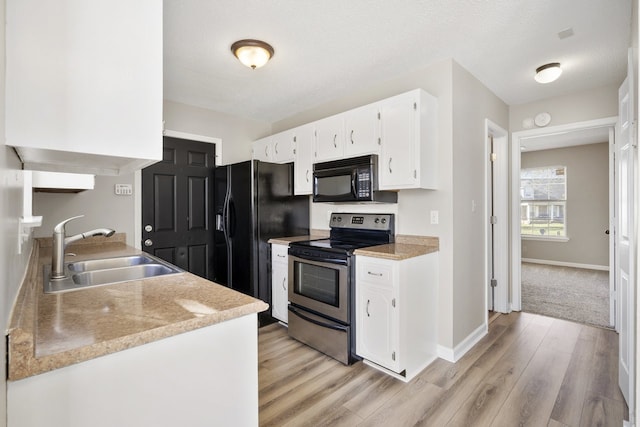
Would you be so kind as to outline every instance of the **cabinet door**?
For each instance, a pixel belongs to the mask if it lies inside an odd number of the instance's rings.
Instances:
[[[396,372],[399,372],[399,367],[397,319],[393,288],[380,287],[364,283],[358,283],[357,296],[357,344],[356,353],[362,357]]]
[[[294,175],[294,191],[295,195],[307,195],[312,194],[312,154],[314,142],[314,133],[312,125],[307,125],[294,129],[295,154]]]
[[[380,152],[378,104],[371,104],[354,109],[344,113],[345,127],[345,156],[348,157],[372,153],[376,154]]]
[[[254,142],[252,146],[252,159],[267,162],[274,162],[272,154],[271,137],[267,137],[261,139]]]
[[[287,309],[288,301],[288,245],[272,244],[271,257],[272,268],[271,283],[272,301],[271,316],[285,323],[288,323],[288,313]]]
[[[274,263],[272,267],[272,317],[273,317],[285,323],[288,323],[288,314],[287,310],[288,298],[287,290],[288,284],[288,269],[286,264]]]
[[[294,130],[289,130],[273,135],[272,138],[272,143],[273,161],[276,163],[285,163],[294,161],[295,157],[294,150],[295,145],[294,142]]]
[[[344,155],[344,134],[345,132],[343,115],[337,115],[315,122],[315,133],[316,141],[313,159],[314,163],[337,159],[341,159]]]
[[[418,153],[415,145],[419,144],[418,111],[418,99],[415,92],[404,94],[380,102],[382,155],[379,164],[380,180],[379,189],[393,189],[412,188],[416,186],[418,173],[416,167]]]
[[[6,144],[18,147],[25,163],[53,163],[57,170],[83,171],[94,166],[107,168],[115,175],[126,165],[123,158],[132,159],[131,166],[146,165],[150,162],[137,162],[133,159],[162,160],[162,104],[163,100],[162,65],[162,2],[149,1],[135,2],[82,2],[66,0],[43,2],[36,0],[6,1]],[[89,154],[93,156],[80,156],[76,153]]]

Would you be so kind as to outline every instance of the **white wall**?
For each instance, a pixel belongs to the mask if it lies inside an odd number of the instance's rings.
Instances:
[[[67,234],[71,235],[97,228],[109,227],[120,233],[124,232],[127,236],[127,244],[134,246],[134,196],[119,196],[114,193],[114,184],[134,184],[134,173],[117,176],[96,176],[95,188],[78,193],[46,193],[36,192],[33,196],[33,215],[43,215],[43,223],[41,227],[35,229],[34,237],[51,237],[54,226],[64,219],[79,215],[85,215],[85,217],[72,221],[66,226]]]
[[[499,126],[508,129],[508,106],[460,65],[454,62],[453,71],[453,207],[452,211],[453,221],[453,341],[454,345],[459,343],[485,322],[487,315],[484,304],[488,285],[485,273],[486,268],[485,259],[487,248],[485,241],[485,230],[487,226],[485,199],[486,182],[485,169],[489,155],[485,150],[485,118]]]
[[[32,246],[32,240],[29,241],[21,254],[17,254],[18,230],[18,219],[21,214],[23,200],[22,193],[22,182],[21,165],[17,156],[12,148],[5,146],[5,106],[4,102],[5,94],[5,34],[3,26],[0,36],[0,134],[2,136],[2,144],[0,144],[0,284],[0,330],[6,331],[9,319],[14,302],[26,271],[28,261]],[[6,368],[5,363],[0,363],[0,426],[6,426]],[[5,0],[0,0],[0,22],[4,22],[5,14]],[[0,343],[0,354],[6,354],[6,340],[2,339]]]
[[[209,137],[222,139],[223,164],[234,163],[251,159],[251,143],[260,138],[271,134],[271,125],[266,122],[247,119],[201,108],[164,100],[164,111],[165,129]]]
[[[552,118],[549,126],[553,126],[609,117],[618,116],[617,91],[620,83],[570,94],[541,100],[530,103],[509,106],[509,132],[515,132],[525,130],[522,123],[525,118],[534,118],[537,113],[548,112]]]
[[[351,205],[313,204],[311,212],[311,228],[328,229],[327,215],[333,210],[361,212],[365,211],[398,213],[396,233],[435,236],[440,238],[439,271],[439,344],[448,348],[453,348],[484,322],[486,316],[484,302],[484,261],[485,250],[482,218],[484,194],[484,156],[481,152],[484,146],[484,119],[488,118],[503,127],[508,128],[508,107],[476,79],[453,60],[448,59],[424,68],[411,71],[379,85],[355,91],[343,97],[273,124],[273,131],[278,132],[362,105],[420,87],[438,98],[439,178],[439,190],[400,190],[397,205]],[[432,226],[428,220],[431,209],[439,211],[440,223]],[[472,214],[469,207],[472,199],[478,203],[476,212]],[[471,235],[454,231],[458,229],[471,230]]]
[[[604,231],[609,228],[609,144],[603,143],[521,153],[521,168],[563,165],[567,167],[567,197],[566,214],[567,234],[569,241],[565,242],[522,239],[522,258],[602,266],[609,266],[609,237]]]

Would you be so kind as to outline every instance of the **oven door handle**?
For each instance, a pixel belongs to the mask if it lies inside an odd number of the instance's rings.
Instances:
[[[325,323],[309,317],[304,315],[297,309],[293,306],[289,305],[288,309],[293,313],[299,317],[307,321],[317,325],[321,327],[327,328],[339,331],[346,332],[348,331],[348,327],[332,323]]]
[[[311,261],[317,263],[325,263],[341,265],[347,265],[348,261],[345,259],[336,259],[326,258],[314,256],[309,256],[297,253],[293,253],[289,252],[290,256],[303,260]]]

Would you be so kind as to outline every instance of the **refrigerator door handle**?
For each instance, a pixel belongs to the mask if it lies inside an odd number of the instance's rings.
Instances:
[[[235,234],[236,223],[235,206],[233,199],[229,199],[228,218],[228,232],[229,238],[233,238]]]

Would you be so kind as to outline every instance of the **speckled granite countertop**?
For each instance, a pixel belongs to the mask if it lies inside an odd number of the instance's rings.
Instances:
[[[395,235],[395,243],[357,249],[354,252],[355,256],[359,255],[394,260],[402,260],[439,251],[439,239],[436,237],[421,236],[401,235]]]
[[[19,292],[10,322],[8,348],[8,380],[17,380],[175,335],[268,309],[268,305],[264,302],[188,273],[183,273],[56,294],[43,294],[43,265],[50,263],[51,250],[45,242],[35,242],[26,278]],[[70,246],[67,251],[76,253],[74,260],[121,256],[141,252],[124,244],[124,239],[93,238],[93,244]]]
[[[396,260],[401,260],[439,251],[439,239],[436,237],[411,235],[395,235],[395,243],[369,247],[355,250],[355,255],[362,255],[372,257]],[[326,238],[329,232],[321,230],[312,230],[312,234],[307,236],[299,236],[275,238],[270,239],[267,243],[287,245],[292,242]]]
[[[316,233],[314,232],[310,235],[297,236],[285,237],[272,238],[267,241],[271,244],[276,244],[287,245],[292,242],[311,240],[323,239],[328,237],[328,230],[327,233]]]

